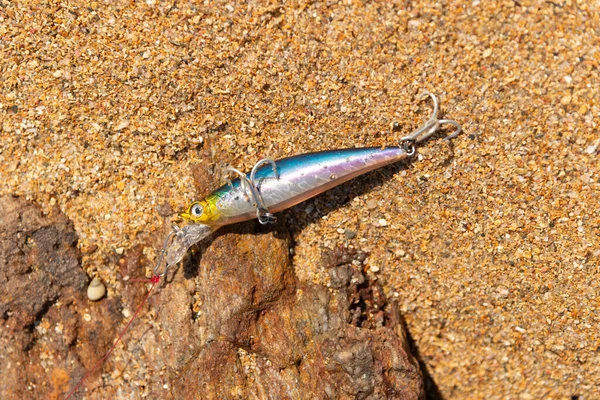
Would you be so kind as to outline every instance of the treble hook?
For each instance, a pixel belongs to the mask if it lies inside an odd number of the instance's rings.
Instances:
[[[255,176],[259,167],[266,163],[270,164],[276,179],[279,179],[279,175],[275,161],[269,158],[265,158],[257,162],[252,169],[250,174],[250,178],[245,174],[235,168],[229,167],[224,172],[232,172],[238,175],[239,177],[244,194],[248,200],[251,198],[256,209],[257,218],[262,225],[276,222],[276,218],[273,214],[269,212],[260,193],[258,185]],[[233,183],[228,179],[228,183],[232,189],[234,188]]]
[[[434,108],[432,114],[425,124],[408,135],[400,139],[400,143],[411,143],[418,144],[430,138],[434,133],[440,129],[441,125],[446,124],[453,125],[457,129],[442,140],[447,141],[458,136],[462,130],[461,126],[456,121],[444,119],[441,120],[437,117],[439,109],[437,97],[433,94],[427,91],[426,91],[417,97],[419,101],[429,97],[432,99]]]
[[[263,225],[276,222],[277,218],[273,214],[269,212],[259,191],[259,187],[256,181],[255,176],[257,171],[260,166],[267,163],[271,165],[273,173],[276,179],[279,179],[279,175],[275,161],[269,158],[265,158],[258,161],[254,166],[251,171],[250,178],[250,184],[253,196],[257,204],[257,218],[259,222]]]

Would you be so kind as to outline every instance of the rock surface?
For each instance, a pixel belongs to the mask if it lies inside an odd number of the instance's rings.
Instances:
[[[423,380],[418,365],[410,354],[402,326],[398,322],[397,311],[386,303],[379,286],[371,286],[361,273],[350,265],[352,260],[345,260],[339,265],[331,264],[331,270],[338,278],[336,287],[329,289],[319,285],[297,282],[289,256],[289,241],[282,227],[278,226],[273,231],[241,234],[233,232],[225,232],[217,236],[200,258],[195,286],[188,285],[181,273],[163,291],[162,306],[158,312],[158,322],[163,328],[163,341],[172,395],[176,398],[258,398],[281,399],[316,398],[348,399],[389,398],[413,399],[424,398]]]
[[[109,301],[99,306],[92,304],[86,300],[85,291],[88,278],[79,265],[80,253],[76,246],[77,239],[72,223],[56,208],[46,216],[39,207],[21,198],[6,196],[0,198],[0,301],[0,316],[2,324],[0,331],[0,341],[2,348],[0,363],[3,378],[0,382],[0,399],[60,398],[67,388],[71,373],[81,365],[81,359],[99,359],[114,336],[114,312],[110,306],[114,303]],[[83,318],[87,312],[94,315],[94,319]],[[82,368],[91,366],[85,363]]]
[[[166,397],[192,399],[262,398],[269,399],[324,398],[349,399],[385,398],[424,399],[423,379],[417,363],[411,355],[396,309],[385,300],[381,287],[371,284],[357,268],[365,256],[346,249],[326,253],[322,260],[332,277],[332,287],[298,282],[289,256],[290,240],[284,226],[254,232],[253,223],[223,230],[188,257],[168,282],[158,287],[151,301],[156,315],[152,334],[144,336],[145,324],[140,320],[135,321],[130,336],[130,361],[123,365],[121,357],[110,358],[102,369],[106,372],[113,368],[123,375],[135,375],[139,363],[156,366],[147,372],[155,377],[150,388],[117,388],[99,379],[101,372],[93,373],[73,398]],[[3,350],[0,366],[4,374],[0,389],[2,399],[33,398],[62,398],[105,353],[118,333],[119,322],[123,321],[114,298],[94,303],[85,299],[87,277],[80,267],[76,236],[71,222],[57,210],[47,217],[37,206],[20,198],[4,197],[0,199],[1,245],[0,261],[3,328],[0,332]],[[120,263],[122,273],[135,275],[146,262],[140,246],[126,251]],[[123,292],[123,304],[138,304],[143,300],[143,284]]]

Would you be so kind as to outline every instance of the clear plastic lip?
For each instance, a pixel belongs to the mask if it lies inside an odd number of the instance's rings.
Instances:
[[[187,225],[177,231],[174,238],[167,251],[166,260],[168,266],[178,263],[184,256],[190,247],[208,236],[213,232],[213,228],[208,225],[197,223],[193,224]]]

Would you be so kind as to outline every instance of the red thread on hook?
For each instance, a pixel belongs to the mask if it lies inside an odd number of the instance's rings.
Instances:
[[[149,282],[152,284],[142,301],[134,313],[131,319],[127,323],[119,335],[117,339],[105,355],[86,373],[72,390],[68,394],[65,398],[65,400],[70,399],[72,395],[76,393],[76,392],[89,377],[93,373],[99,368],[101,367],[106,360],[112,353],[125,334],[128,330],[134,320],[141,311],[143,306],[146,302],[155,286],[160,280],[160,275],[155,275],[150,279],[144,279],[130,280],[130,282]]]

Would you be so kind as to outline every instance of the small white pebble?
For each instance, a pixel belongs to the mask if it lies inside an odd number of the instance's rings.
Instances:
[[[338,233],[343,234],[345,233],[345,229],[341,228],[338,228],[337,231]]]
[[[120,248],[116,248],[115,250],[117,254],[122,255],[124,252],[124,248],[122,247],[118,247]]]
[[[588,146],[585,150],[585,153],[590,154],[594,154],[596,151],[596,147],[593,145]]]
[[[90,300],[95,301],[100,300],[106,293],[106,289],[103,283],[98,277],[94,277],[94,278],[90,283],[87,290],[87,295]]]
[[[92,319],[91,315],[86,313],[83,315],[83,319],[87,322],[90,322]]]
[[[128,318],[132,315],[130,310],[128,308],[124,308],[122,311],[122,315],[126,318]]]
[[[373,265],[370,266],[370,271],[375,273],[376,272],[377,272],[381,269],[377,266]]]
[[[383,227],[388,225],[388,222],[384,219],[380,219],[378,222],[379,226],[382,226]]]

